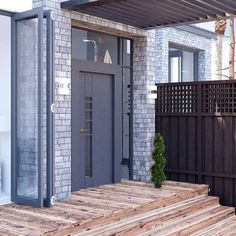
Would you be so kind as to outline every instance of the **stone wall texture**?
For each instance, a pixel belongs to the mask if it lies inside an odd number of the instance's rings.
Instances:
[[[133,111],[134,123],[133,142],[134,150],[133,165],[134,171],[133,175],[134,179],[149,180],[150,176],[149,170],[151,163],[152,140],[155,133],[155,99],[148,94],[150,86],[154,86],[156,82],[168,78],[168,60],[165,59],[168,57],[168,43],[173,35],[173,30],[175,31],[174,38],[180,38],[185,37],[186,32],[182,33],[178,32],[174,29],[160,30],[154,30],[146,31],[122,24],[75,12],[70,12],[60,8],[60,0],[33,0],[33,6],[38,7],[42,6],[46,9],[52,9],[55,13],[55,53],[54,57],[55,67],[55,82],[58,83],[62,77],[71,80],[71,29],[72,25],[80,28],[99,31],[133,39],[134,41],[134,79],[134,103]],[[57,89],[55,91],[55,102],[56,106],[55,117],[55,193],[57,199],[67,198],[71,190],[71,95],[59,95]],[[208,50],[205,42],[192,42],[193,45],[202,45],[200,50]],[[206,72],[206,69],[202,69],[203,76],[210,76],[210,72]],[[203,57],[206,63],[210,58],[207,52]],[[178,43],[187,43],[183,40]],[[187,41],[191,44],[190,37]]]
[[[151,163],[152,139],[154,135],[155,131],[155,100],[148,95],[149,87],[155,85],[155,66],[157,58],[157,51],[155,46],[156,39],[155,30],[147,32],[147,37],[137,38],[139,39],[134,40],[134,83],[134,90],[133,113],[133,147],[134,151],[133,156],[133,169],[134,179],[143,180],[149,180],[150,176],[149,170]]]

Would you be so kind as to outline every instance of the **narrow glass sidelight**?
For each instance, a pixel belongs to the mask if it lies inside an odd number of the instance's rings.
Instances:
[[[85,105],[84,103],[85,111],[85,145],[85,176],[92,177],[92,124],[92,118],[93,106],[93,102],[92,97],[85,97]]]

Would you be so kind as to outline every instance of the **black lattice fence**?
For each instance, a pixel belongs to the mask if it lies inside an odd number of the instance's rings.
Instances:
[[[180,83],[158,84],[157,87],[156,113],[156,132],[162,133],[164,137],[166,145],[166,152],[167,166],[166,171],[168,179],[179,181],[184,181],[198,183],[205,183],[210,185],[211,194],[220,196],[222,204],[236,206],[236,81],[210,81],[205,82],[192,82]]]

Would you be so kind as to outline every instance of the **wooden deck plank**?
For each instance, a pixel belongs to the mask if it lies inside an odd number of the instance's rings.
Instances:
[[[192,186],[190,187],[185,186],[187,185],[182,186],[178,185],[173,185],[169,184],[168,186],[168,182],[162,185],[162,190],[172,191],[170,190],[172,190],[176,192],[193,190],[194,188]],[[138,185],[138,188],[147,189],[147,188],[154,189],[155,189],[153,185],[154,184],[147,183],[142,184]],[[129,186],[137,187],[137,186],[136,182],[130,181],[124,181],[120,183],[120,185]]]
[[[210,198],[200,197],[202,198],[197,197],[197,198],[185,201],[160,209],[153,210],[142,214],[137,215],[133,217],[126,218],[116,222],[106,225],[97,226],[92,229],[87,229],[78,233],[82,236],[87,235],[117,235],[115,236],[122,235],[136,235],[139,233],[141,233],[147,229],[159,224],[163,221],[173,220],[175,218],[184,215],[190,214],[194,211],[210,206],[218,204],[218,198]]]
[[[150,197],[155,199],[160,198],[165,198],[171,196],[169,195],[174,195],[178,193],[183,193],[183,191],[177,192],[179,191],[167,191],[163,189],[153,189],[149,188],[145,189],[145,191],[141,188],[130,188],[132,187],[127,188],[126,186],[106,186],[107,185],[99,187],[105,190],[108,189],[109,189],[116,192],[121,192],[132,193],[138,195],[142,195],[145,197],[150,198]],[[188,192],[190,191],[185,191]]]
[[[58,204],[63,205],[63,204],[70,205],[70,207],[77,207],[82,210],[84,209],[89,211],[89,209],[93,209],[99,211],[108,211],[108,210],[112,211],[120,209],[118,207],[110,206],[106,206],[106,208],[105,209],[104,204],[96,204],[92,202],[83,201],[78,199],[75,197],[74,196],[73,200],[71,196],[70,198],[59,201]]]
[[[180,218],[175,221],[169,222],[168,223],[164,222],[163,223],[160,227],[156,227],[152,230],[146,232],[142,234],[140,234],[140,236],[163,235],[176,235],[177,233],[180,235],[190,235],[200,229],[204,227],[206,227],[219,221],[225,217],[227,215],[232,215],[234,210],[230,208],[226,207],[218,206],[217,207],[213,206],[215,207],[205,209],[189,216]]]
[[[136,207],[140,205],[134,203],[130,203],[120,202],[119,201],[104,199],[100,198],[98,199],[92,197],[88,194],[87,196],[80,195],[80,193],[77,193],[77,192],[73,194],[71,198],[73,199],[77,199],[82,200],[86,202],[90,202],[90,201],[96,204],[103,204],[105,206],[113,206],[122,209],[122,208],[124,209],[128,207]]]
[[[13,211],[15,212],[1,210],[0,217],[1,219],[7,219],[5,218],[3,217],[6,216],[8,217],[6,218],[11,220],[11,223],[14,223],[23,225],[26,227],[30,226],[31,227],[35,229],[40,229],[38,230],[44,229],[45,232],[52,229],[57,229],[58,227],[68,225],[67,223],[61,222],[59,220],[57,221],[52,220],[45,217],[44,218],[35,216],[31,214],[28,215],[18,212]]]
[[[215,227],[210,233],[209,235],[209,231],[206,235],[222,236],[229,235],[229,236],[232,235],[236,235],[236,216],[234,215],[233,217],[229,219],[222,225],[220,226],[222,227]]]
[[[121,203],[134,203],[134,202],[138,204],[142,204],[150,201],[150,197],[149,199],[141,198],[139,198],[135,196],[129,196],[128,194],[124,195],[124,194],[122,195],[117,193],[117,194],[112,193],[112,191],[108,192],[109,191],[93,191],[89,190],[87,191],[83,191],[85,192],[80,191],[79,195],[85,196],[89,195],[90,197],[98,199],[103,198],[104,200],[104,198],[109,200],[113,200],[117,201],[117,200]]]
[[[29,210],[28,209],[24,209],[22,206],[18,206],[21,208],[13,207],[15,208],[10,207],[0,208],[1,212],[3,212],[11,214],[18,214],[27,217],[34,217],[38,219],[45,219],[49,221],[55,221],[63,225],[64,224],[69,224],[76,223],[77,221],[77,219],[71,219],[65,216],[58,214],[58,212],[52,208],[51,207],[51,212],[47,212],[43,211],[45,209],[41,209],[41,210],[33,208]]]
[[[18,222],[12,222],[11,219],[1,219],[0,226],[0,228],[8,232],[10,236],[11,234],[14,235],[33,235],[38,236],[44,234],[45,231],[43,230],[38,230],[35,228],[31,228],[31,226],[25,226],[22,222],[16,223]]]
[[[108,192],[112,192],[118,195],[123,194],[123,195],[132,196],[134,197],[138,195],[136,193],[129,190],[125,190],[116,188],[114,188],[106,186],[99,186],[98,189],[105,192],[108,191]],[[145,194],[145,191],[143,194],[138,196],[138,198],[142,198],[151,200],[155,200],[157,198],[156,194]]]
[[[226,232],[226,234],[231,230],[231,226],[236,227],[235,225],[236,221],[236,216],[232,216],[230,217],[225,219],[221,221],[206,228],[204,228],[198,231],[191,235],[194,236],[210,236],[215,235],[213,236],[221,235],[225,235]]]
[[[117,184],[111,184],[83,190],[74,193],[67,199],[56,202],[56,205],[50,208],[37,209],[30,207],[12,204],[4,206],[0,206],[0,235],[8,236],[17,235],[21,236],[26,235],[31,236],[44,235],[57,236],[68,235],[78,231],[87,233],[87,229],[91,228],[91,231],[96,228],[103,234],[115,233],[118,230],[119,235],[139,234],[144,232],[159,223],[167,225],[167,222],[172,221],[175,217],[189,214],[193,211],[200,211],[202,206],[208,207],[208,204],[217,204],[217,198],[207,198],[208,188],[206,185],[199,185],[169,181],[166,181],[161,189],[154,188],[152,184],[145,182],[129,181],[125,181]],[[197,204],[201,198],[203,199],[201,203]]]
[[[124,209],[114,213],[113,215],[108,216],[94,220],[82,223],[76,227],[69,227],[68,229],[64,229],[63,233],[71,233],[76,232],[80,230],[85,229],[89,227],[93,227],[95,225],[108,223],[122,219],[125,217],[143,213],[157,208],[161,208],[171,204],[174,204],[180,201],[181,201],[194,197],[204,194],[205,194],[206,189],[204,187],[201,189],[194,190],[186,192],[186,190],[184,193],[180,194],[180,193],[169,197],[161,199],[157,199],[141,206],[137,208],[132,208]],[[59,235],[61,234],[55,234],[55,236]]]
[[[74,222],[75,220],[68,219],[68,216],[63,214],[64,212],[59,211],[53,206],[50,208],[41,208],[41,209],[29,207],[30,206],[25,206],[12,204],[12,205],[8,207],[7,206],[5,210],[10,210],[22,213],[29,214],[33,216],[37,216],[42,218],[46,217],[47,218],[51,218],[51,219],[60,221],[70,223]],[[57,202],[56,205],[58,204]]]
[[[185,191],[189,191],[189,189],[184,188],[180,189],[179,187],[169,186],[163,185],[161,189],[157,189],[153,187],[138,186],[129,185],[121,183],[119,184],[118,184],[114,187],[124,189],[130,191],[134,191],[135,193],[139,193],[145,191],[146,194],[151,194],[155,193],[161,196],[170,196],[168,195],[173,194]]]
[[[166,180],[162,186],[172,186],[178,188],[183,188],[187,190],[192,190],[196,188],[196,187],[205,188],[209,188],[208,185],[202,184],[195,184],[183,182],[178,182],[174,181]],[[136,180],[138,181],[131,180],[133,181],[128,180],[124,180],[120,183],[125,184],[139,186],[144,186],[152,188],[154,188],[153,184],[149,182],[141,181]]]
[[[116,191],[116,196],[126,197],[129,196],[127,197],[132,197],[136,199],[139,199],[141,201],[151,201],[151,200],[156,198],[153,197],[147,197],[140,195],[142,196],[132,193],[132,191],[131,191],[127,193],[123,191]],[[90,191],[102,194],[109,194],[114,195],[114,191],[110,190],[112,189],[107,188],[105,189],[101,187],[103,186],[100,186],[96,188],[90,188],[85,190],[81,190],[81,192],[88,192],[86,191],[90,192]]]
[[[9,236],[19,236],[17,235],[21,236],[25,236],[22,234],[16,234],[11,231],[12,230],[8,230],[1,228],[0,227],[0,235]],[[1,223],[0,226],[1,227]]]

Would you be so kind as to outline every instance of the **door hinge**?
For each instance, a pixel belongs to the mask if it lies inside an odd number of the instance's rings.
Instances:
[[[51,11],[50,16],[52,20],[55,20],[55,12],[53,11]]]
[[[53,102],[51,105],[51,112],[54,113],[55,111],[55,104]]]
[[[55,196],[52,196],[51,199],[50,204],[51,202],[51,206],[54,206],[55,204]]]

